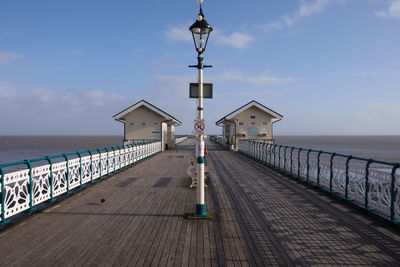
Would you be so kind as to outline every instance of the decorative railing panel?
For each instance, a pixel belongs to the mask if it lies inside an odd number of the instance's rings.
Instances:
[[[400,222],[400,164],[367,159],[334,153],[272,144],[268,144],[251,140],[239,140],[239,152],[255,160],[259,161],[293,177],[314,185],[322,189],[335,194],[349,201],[353,201],[357,205],[367,210],[373,211],[379,215],[394,222]]]
[[[146,142],[138,143],[121,146],[89,150],[30,160],[0,165],[0,174],[1,182],[0,193],[1,197],[0,214],[0,220],[1,224],[5,224],[8,218],[21,212],[26,210],[35,211],[35,206],[46,201],[52,201],[56,197],[65,193],[71,193],[71,190],[99,179],[127,166],[145,159],[157,153],[161,152],[161,141],[148,141]],[[7,172],[7,167],[12,167],[22,165],[25,169],[19,171]],[[39,164],[39,166],[32,166],[32,164]],[[45,163],[40,165],[41,161]]]

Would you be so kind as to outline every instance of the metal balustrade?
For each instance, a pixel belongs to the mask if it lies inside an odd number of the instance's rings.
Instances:
[[[252,140],[239,140],[239,153],[253,159],[294,178],[316,186],[338,196],[376,214],[386,219],[396,223],[400,222],[400,164],[369,159],[329,152],[259,142]]]
[[[1,224],[5,224],[10,217],[27,210],[31,212],[35,210],[35,206],[46,201],[53,202],[57,196],[64,194],[70,194],[73,189],[95,181],[116,172],[118,170],[144,160],[149,157],[161,152],[161,141],[156,140],[142,142],[119,146],[94,149],[29,160],[0,165],[1,186],[0,190],[1,198],[0,218]],[[27,167],[24,169],[7,173],[6,168],[20,165]],[[47,163],[39,166],[32,166],[43,162]]]

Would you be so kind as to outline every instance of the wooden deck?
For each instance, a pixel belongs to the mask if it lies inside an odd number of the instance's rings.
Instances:
[[[233,152],[219,150],[216,145],[209,144],[208,164],[210,175],[206,192],[207,210],[216,213],[216,219],[212,221],[196,221],[183,219],[183,213],[194,211],[196,191],[188,188],[191,182],[186,173],[186,168],[193,155],[193,141],[189,140],[179,145],[177,150],[164,152],[83,191],[5,230],[0,233],[0,265],[47,266],[150,266],[252,266],[337,265],[400,266],[400,236],[373,219],[360,214],[336,200],[278,174],[264,166]]]

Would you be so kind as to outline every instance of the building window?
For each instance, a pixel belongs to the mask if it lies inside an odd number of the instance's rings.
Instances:
[[[249,117],[252,119],[255,119],[255,115],[253,115]]]
[[[240,125],[238,126],[243,126],[245,124],[242,122],[237,123]]]
[[[248,131],[248,135],[251,136],[258,136],[258,128],[249,128]]]
[[[154,126],[159,126],[159,123],[158,122],[154,122],[153,125]]]
[[[267,126],[268,124],[268,122],[263,122],[263,126]]]
[[[154,136],[155,135],[159,135],[161,133],[158,131],[152,131],[152,135]]]
[[[130,126],[134,126],[134,122],[130,122],[129,126],[130,124]]]
[[[141,126],[142,124],[142,126],[146,126],[146,122],[142,122]]]
[[[256,126],[256,123],[255,122],[251,122],[251,126]]]

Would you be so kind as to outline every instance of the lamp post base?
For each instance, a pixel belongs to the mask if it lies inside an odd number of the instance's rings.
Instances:
[[[205,204],[196,204],[196,211],[193,215],[193,216],[202,217],[207,217],[207,214]]]
[[[194,213],[188,213],[184,214],[184,218],[190,220],[214,220],[215,218],[215,214],[211,212],[209,212],[204,216],[198,216]]]

